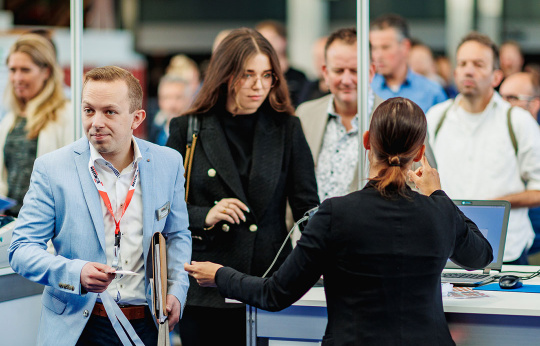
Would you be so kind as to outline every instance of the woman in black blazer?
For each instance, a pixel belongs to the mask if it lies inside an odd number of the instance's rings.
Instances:
[[[223,296],[237,299],[266,310],[281,310],[296,301],[323,275],[328,311],[328,323],[322,345],[454,345],[446,322],[442,304],[440,275],[448,258],[468,269],[482,268],[492,261],[492,248],[473,222],[463,215],[446,194],[441,189],[437,171],[430,167],[423,155],[425,150],[426,120],[422,110],[409,99],[395,98],[386,101],[375,110],[369,130],[364,135],[363,140],[370,163],[370,179],[364,189],[345,196],[326,200],[306,227],[294,250],[282,266],[271,278],[265,279],[249,276],[231,268],[208,262],[186,264],[185,269],[203,286],[217,286]],[[416,184],[422,194],[413,191],[406,185],[406,174]],[[415,172],[409,171],[413,161],[420,161],[423,165]]]
[[[213,55],[202,87],[192,107],[186,114],[171,121],[168,145],[185,156],[189,116],[198,116],[200,130],[194,153],[187,204],[193,241],[193,260],[208,260],[223,263],[237,270],[259,276],[267,270],[288,233],[285,223],[286,202],[289,201],[295,220],[300,219],[306,211],[319,205],[313,161],[298,118],[294,116],[286,84],[279,66],[278,59],[271,45],[257,31],[244,28],[232,31],[221,43]],[[227,304],[216,288],[201,288],[193,281],[188,293],[187,301],[180,328],[183,346],[224,344],[237,345],[245,344],[245,306],[238,304]],[[289,243],[272,269],[278,269],[292,249]]]

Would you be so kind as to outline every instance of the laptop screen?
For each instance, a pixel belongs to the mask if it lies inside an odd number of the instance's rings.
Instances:
[[[476,224],[481,232],[491,245],[493,250],[493,262],[486,268],[500,270],[502,266],[510,208],[510,203],[506,201],[484,201],[472,200],[468,201],[462,200],[454,200],[454,202],[462,212]],[[462,268],[448,260],[447,264],[444,268]]]

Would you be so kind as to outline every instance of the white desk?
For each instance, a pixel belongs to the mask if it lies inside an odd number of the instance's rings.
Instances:
[[[486,298],[464,299],[443,299],[444,308],[451,332],[454,339],[459,346],[507,345],[540,345],[540,294],[528,293],[520,293],[509,291],[482,291],[490,296]],[[247,306],[248,345],[257,345],[257,338],[267,338],[270,346],[300,345],[304,346],[319,345],[327,323],[326,304],[323,288],[313,288],[292,306],[279,312],[268,312]],[[503,271],[515,270],[533,272],[540,268],[532,266],[504,266]],[[540,284],[540,277],[525,282],[525,284]]]

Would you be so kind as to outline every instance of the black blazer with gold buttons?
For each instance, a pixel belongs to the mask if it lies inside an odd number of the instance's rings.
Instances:
[[[238,171],[229,149],[228,143],[219,119],[219,111],[213,110],[199,116],[200,130],[193,159],[188,206],[190,228],[193,238],[193,260],[216,262],[253,275],[262,275],[270,265],[288,232],[285,223],[286,202],[290,204],[295,220],[300,219],[306,211],[319,204],[312,156],[303,133],[299,119],[295,116],[279,113],[266,106],[260,113],[253,140],[252,162],[248,186],[248,191],[244,191]],[[204,230],[204,220],[215,202],[224,198],[237,198],[246,204],[250,210],[246,215],[247,220],[239,224],[219,223],[209,230]],[[200,288],[190,276],[191,283],[186,305],[221,307],[228,306],[215,288]],[[170,126],[170,135],[167,145],[185,156],[188,120],[187,115],[172,119]],[[277,269],[291,251],[290,242],[280,256],[273,270]]]

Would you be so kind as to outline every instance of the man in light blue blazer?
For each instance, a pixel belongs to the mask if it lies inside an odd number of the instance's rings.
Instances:
[[[152,255],[148,253],[153,232],[161,232],[167,241],[168,292],[166,307],[169,312],[170,330],[177,323],[184,307],[189,281],[182,265],[191,259],[191,236],[188,230],[188,218],[184,196],[184,183],[182,159],[178,152],[133,137],[133,132],[145,119],[145,112],[142,108],[142,90],[138,81],[128,71],[115,67],[96,68],[86,74],[83,87],[82,108],[82,121],[86,137],[36,160],[30,186],[22,207],[9,251],[9,258],[12,268],[22,276],[46,286],[43,293],[41,322],[38,334],[38,344],[51,345],[119,344],[119,339],[100,301],[106,303],[105,294],[112,295],[145,345],[157,343],[157,329],[148,307],[152,307],[149,279]],[[123,269],[139,273],[116,278],[115,271]],[[57,255],[47,252],[47,243],[51,239]]]

